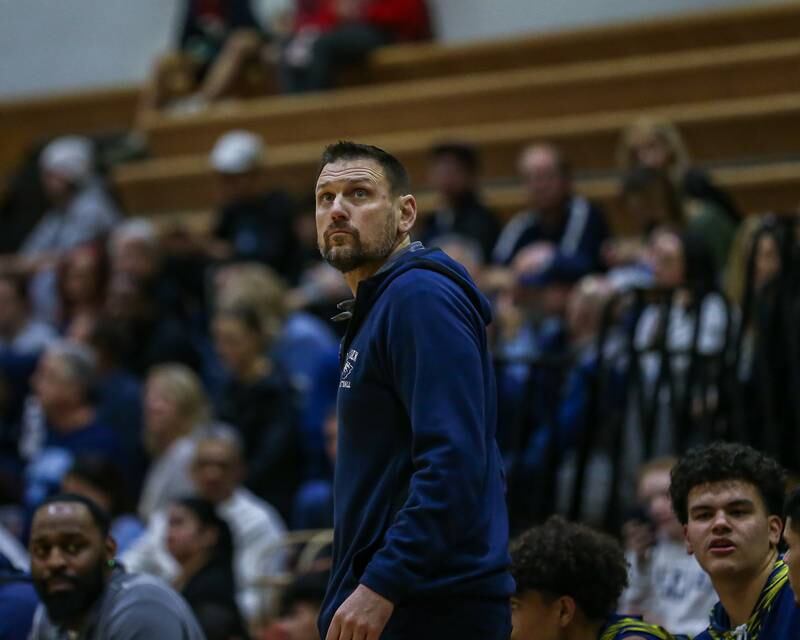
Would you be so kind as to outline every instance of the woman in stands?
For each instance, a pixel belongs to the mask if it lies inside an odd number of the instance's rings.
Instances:
[[[287,521],[290,517],[293,497],[300,481],[300,442],[294,393],[282,368],[269,355],[271,331],[267,328],[268,319],[253,306],[242,302],[218,308],[213,319],[213,336],[216,349],[226,373],[216,404],[218,418],[238,429],[244,441],[247,467],[246,486],[274,506]]]
[[[65,256],[58,270],[59,313],[58,324],[65,335],[80,340],[87,338],[102,310],[104,303],[109,274],[109,261],[101,244],[90,244],[75,248]]]
[[[717,394],[713,372],[728,347],[730,314],[724,298],[718,293],[717,274],[711,252],[704,239],[690,233],[681,234],[671,229],[659,229],[652,235],[650,246],[656,292],[650,303],[644,308],[635,326],[634,344],[638,355],[633,383],[639,395],[635,391],[631,414],[635,447],[643,447],[646,455],[668,455],[710,435],[699,428],[714,412]]]
[[[193,489],[189,469],[194,452],[193,431],[209,419],[208,403],[200,381],[195,373],[186,366],[174,363],[157,366],[151,369],[146,380],[143,405],[144,421],[143,435],[145,447],[152,460],[144,482],[139,505],[139,514],[146,520],[169,503],[173,498],[190,493]]]
[[[691,165],[686,145],[676,127],[670,122],[650,117],[642,117],[631,124],[623,133],[617,154],[620,169],[627,173],[638,167],[647,167],[664,173],[671,181],[677,192],[685,212],[687,229],[706,237],[713,252],[717,269],[721,271],[725,268],[729,251],[740,215],[730,196],[714,184],[705,172]]]
[[[236,588],[232,566],[234,551],[234,544],[229,525],[217,514],[213,503],[199,498],[188,497],[175,500],[169,508],[166,544],[168,550],[180,567],[178,576],[173,585],[190,605],[208,640],[224,640],[243,639],[247,636],[239,610],[234,598]]]

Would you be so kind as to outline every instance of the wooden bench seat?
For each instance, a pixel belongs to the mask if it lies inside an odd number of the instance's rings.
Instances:
[[[407,167],[415,185],[424,187],[430,147],[444,140],[461,140],[473,143],[481,150],[484,178],[491,180],[514,177],[519,152],[531,141],[544,139],[559,144],[579,172],[614,170],[615,147],[622,131],[640,112],[625,110],[611,113],[419,130],[412,134],[389,134],[373,137],[368,140],[397,154]],[[775,159],[800,153],[800,92],[763,97],[709,102],[695,105],[677,105],[653,109],[648,112],[675,122],[685,137],[694,161],[708,164],[734,160]],[[205,208],[214,198],[214,185],[206,153],[193,156],[158,159],[116,167],[114,174],[115,186],[128,211],[149,213],[167,210]],[[268,150],[270,185],[286,189],[298,196],[310,196],[320,152],[326,140],[294,145],[281,145]]]
[[[712,171],[713,178],[722,187],[730,192],[743,212],[750,215],[772,212],[780,214],[796,214],[800,212],[800,162],[777,162],[762,165],[722,168]],[[576,184],[576,191],[603,205],[609,215],[609,222],[616,233],[623,234],[635,232],[635,224],[627,218],[619,203],[619,179],[615,177],[580,179]],[[518,183],[488,184],[483,191],[485,201],[504,222],[526,207],[525,192]],[[207,232],[212,225],[213,211],[209,206],[182,210],[174,210],[151,217],[160,227],[182,226],[196,232]],[[420,214],[425,216],[437,207],[437,196],[429,191],[420,191],[417,198]]]
[[[93,134],[127,130],[133,122],[138,96],[138,87],[119,87],[74,93],[13,100],[0,103],[0,177],[14,169],[31,146],[54,136],[77,133]]]
[[[365,80],[372,82],[388,82],[514,69],[534,65],[550,65],[602,59],[611,59],[700,48],[753,43],[795,37],[800,31],[800,2],[782,2],[774,4],[706,11],[658,18],[641,19],[617,24],[571,29],[492,40],[448,44],[430,43],[397,45],[380,49],[373,54],[364,72]]]
[[[800,39],[778,42],[570,65],[549,69],[527,69],[355,89],[299,97],[289,96],[252,101],[237,108],[215,108],[193,116],[156,118],[148,128],[152,153],[159,157],[207,152],[221,134],[236,127],[260,132],[271,145],[293,144],[324,139],[373,137],[380,134],[406,132],[411,136],[415,130],[540,118],[569,114],[577,115],[624,109],[645,109],[676,104],[761,96],[788,91],[800,85]]]

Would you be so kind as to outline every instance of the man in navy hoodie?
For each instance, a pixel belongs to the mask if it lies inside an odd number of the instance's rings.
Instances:
[[[318,624],[325,640],[389,640],[398,638],[506,640],[511,632],[509,598],[515,589],[509,572],[508,531],[501,460],[495,440],[496,400],[492,364],[488,353],[485,328],[491,319],[490,308],[463,267],[438,250],[428,250],[408,238],[416,218],[416,200],[408,192],[408,176],[398,160],[379,148],[342,141],[325,149],[316,186],[316,216],[319,246],[325,260],[342,272],[356,299],[341,306],[350,322],[341,346],[338,406],[339,431],[335,481],[335,535],[332,574]]]

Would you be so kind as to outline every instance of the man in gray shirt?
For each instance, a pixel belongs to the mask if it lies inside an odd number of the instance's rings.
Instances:
[[[203,633],[185,601],[163,581],[153,577],[127,573],[115,560],[116,544],[109,534],[110,517],[93,502],[81,496],[63,494],[47,499],[35,512],[30,536],[31,572],[35,588],[42,602],[35,615],[31,640],[140,640],[160,638],[179,640],[205,640]]]

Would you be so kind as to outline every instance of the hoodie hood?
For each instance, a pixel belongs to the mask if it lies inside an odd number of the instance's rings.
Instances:
[[[381,295],[395,279],[413,269],[424,269],[437,272],[444,275],[459,286],[465,293],[487,326],[492,320],[492,311],[490,303],[480,291],[464,267],[438,248],[426,248],[419,242],[415,242],[391,256],[387,262],[372,276],[362,281],[358,287],[355,300],[344,303],[339,308],[352,308],[349,325],[341,346],[340,355],[346,353],[349,345],[370,310]]]

